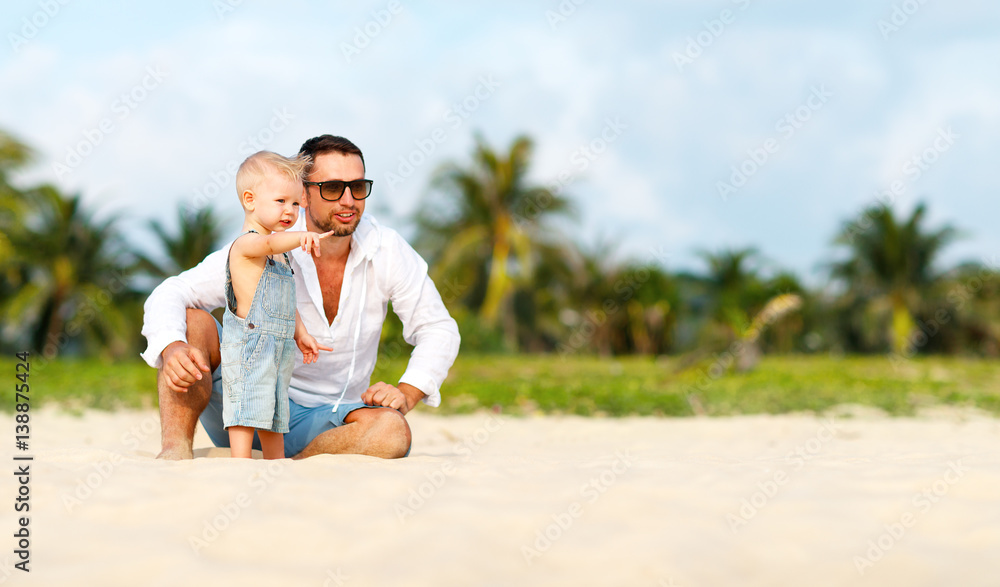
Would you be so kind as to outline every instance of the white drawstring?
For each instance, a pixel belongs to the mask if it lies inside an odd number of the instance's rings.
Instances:
[[[363,314],[366,297],[367,281],[367,274],[368,262],[364,264],[362,289],[359,304],[359,309],[354,337],[353,346],[352,357],[346,382],[343,391],[333,407],[333,412],[336,412],[344,397],[353,376],[355,368],[358,344],[361,330],[361,322]]]

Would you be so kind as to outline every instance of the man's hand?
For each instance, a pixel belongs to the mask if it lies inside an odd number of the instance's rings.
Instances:
[[[163,364],[162,369],[165,381],[169,389],[175,392],[187,392],[189,387],[197,381],[203,378],[202,373],[211,373],[209,363],[202,351],[182,341],[176,341],[167,346],[161,353]]]
[[[420,390],[406,383],[400,383],[398,387],[380,381],[367,389],[360,398],[366,405],[388,407],[396,409],[405,415],[409,411],[426,395]]]

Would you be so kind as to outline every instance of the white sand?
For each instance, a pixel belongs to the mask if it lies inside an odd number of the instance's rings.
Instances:
[[[322,456],[301,462],[200,458],[179,464],[153,460],[160,439],[156,412],[86,413],[82,418],[50,409],[32,413],[30,575],[13,569],[16,478],[8,475],[2,486],[0,529],[8,538],[0,555],[0,582],[13,585],[190,586],[262,585],[647,585],[651,586],[780,585],[998,585],[1000,571],[1000,420],[966,412],[947,411],[911,420],[862,415],[834,420],[832,436],[824,420],[805,416],[674,419],[497,418],[487,414],[444,418],[420,410],[410,416],[415,439],[412,457],[394,462],[358,456]],[[3,457],[13,471],[13,417],[4,415]],[[210,446],[201,431],[195,446]]]

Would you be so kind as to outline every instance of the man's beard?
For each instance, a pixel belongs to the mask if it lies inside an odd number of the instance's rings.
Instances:
[[[323,219],[318,218],[312,214],[312,206],[306,208],[308,214],[313,224],[323,233],[333,231],[332,236],[342,237],[352,235],[355,231],[360,221],[361,215],[357,209],[341,210],[340,213],[347,212],[352,212],[356,215],[354,220],[349,226],[333,220],[334,213],[332,212],[327,218]]]

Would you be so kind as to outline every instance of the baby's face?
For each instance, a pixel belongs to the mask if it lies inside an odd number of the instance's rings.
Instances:
[[[272,231],[285,231],[293,225],[298,218],[303,189],[302,182],[290,179],[283,175],[274,174],[267,177],[255,190],[255,200],[254,213],[261,225]]]

